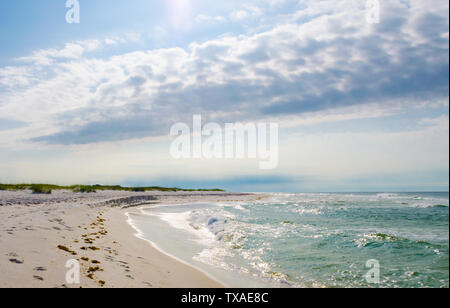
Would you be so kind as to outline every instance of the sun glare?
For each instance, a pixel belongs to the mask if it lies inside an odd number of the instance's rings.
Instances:
[[[189,26],[190,22],[190,16],[192,4],[192,0],[166,0],[170,20],[171,26],[177,30],[181,30]]]

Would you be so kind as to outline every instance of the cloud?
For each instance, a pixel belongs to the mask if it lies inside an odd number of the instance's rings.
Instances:
[[[448,98],[449,67],[448,58],[448,5],[441,1],[430,1],[425,5],[420,1],[386,1],[382,3],[381,24],[373,25],[366,23],[364,7],[345,0],[342,5],[333,5],[335,1],[306,1],[291,14],[280,13],[280,21],[259,32],[237,35],[227,35],[205,42],[194,42],[185,48],[169,48],[127,53],[105,58],[85,57],[86,53],[116,41],[113,37],[108,40],[69,43],[62,49],[41,50],[19,60],[24,64],[0,68],[0,114],[4,117],[26,121],[30,129],[16,138],[56,144],[82,144],[168,135],[170,125],[179,121],[189,122],[193,113],[200,113],[208,120],[223,122],[263,120],[276,117],[281,121],[287,117],[376,104],[389,108],[393,101],[404,100],[413,106],[427,102],[431,104]],[[267,21],[266,9],[247,6],[234,16],[234,20],[255,16]],[[205,15],[197,18],[200,22],[219,21]]]
[[[195,21],[198,23],[222,23],[227,22],[227,19],[225,17],[221,16],[211,16],[203,14],[200,14],[196,16]]]
[[[259,7],[254,5],[244,4],[242,9],[237,10],[232,12],[230,15],[230,19],[235,22],[245,20],[243,19],[255,18],[262,15],[263,13],[262,9]]]
[[[32,56],[18,58],[17,61],[22,62],[30,62],[35,65],[50,65],[54,63],[54,60],[61,59],[78,59],[82,57],[84,53],[98,49],[101,45],[101,42],[97,40],[90,40],[86,41],[79,41],[72,43],[67,43],[64,48],[60,49],[54,49],[40,50],[33,52]]]

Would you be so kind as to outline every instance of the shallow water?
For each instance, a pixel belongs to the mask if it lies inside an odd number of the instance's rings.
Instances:
[[[162,250],[208,273],[230,287],[432,287],[449,287],[449,193],[311,194],[276,194],[264,202],[163,205],[142,209],[140,214],[130,214],[130,221],[140,232],[142,237],[152,242]],[[379,283],[370,283],[364,277],[370,269],[365,264],[370,260],[375,260],[380,264]]]

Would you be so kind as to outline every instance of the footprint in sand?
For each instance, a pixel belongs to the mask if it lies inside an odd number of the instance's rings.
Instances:
[[[8,260],[12,263],[19,264],[23,264],[24,262],[23,260],[15,259],[17,258],[13,258]]]
[[[12,263],[19,264],[23,264],[24,262],[25,261],[21,258],[19,258],[18,254],[17,254],[13,252],[5,255],[8,257],[10,257],[9,261]]]

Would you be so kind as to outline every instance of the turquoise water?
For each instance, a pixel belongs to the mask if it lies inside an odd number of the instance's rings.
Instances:
[[[141,233],[142,237],[152,242],[162,250],[204,271],[230,287],[449,287],[449,193],[397,193],[359,194],[272,194],[270,199],[258,202],[240,203],[183,204],[145,208],[137,215],[130,215],[130,221]],[[370,269],[365,265],[370,259],[379,262],[379,280],[376,284],[366,280],[365,276]]]

